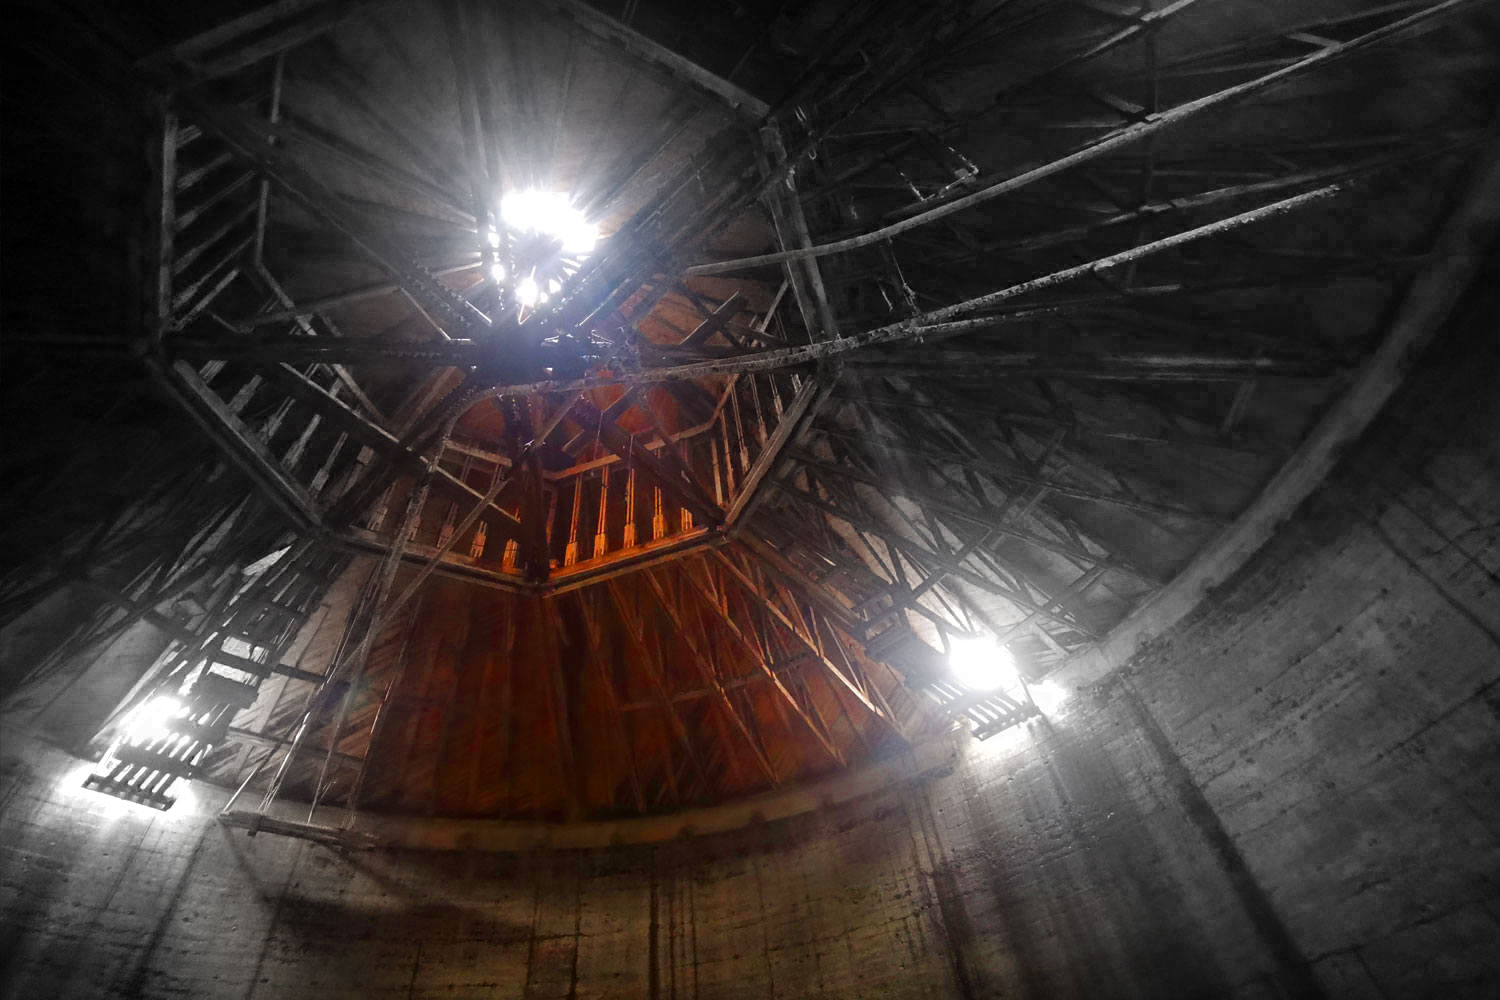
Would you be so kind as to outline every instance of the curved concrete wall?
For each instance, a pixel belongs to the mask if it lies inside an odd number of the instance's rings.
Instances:
[[[1183,807],[1159,781],[1160,764],[1116,702],[1086,710],[1076,720],[971,745],[957,774],[746,832],[652,847],[521,854],[352,852],[263,835],[252,839],[212,822],[219,795],[203,795],[162,815],[122,806],[75,787],[83,774],[71,757],[35,746],[23,750],[1,822],[7,987],[17,996],[755,996],[1130,995],[1227,992],[1277,969],[1207,844],[1186,824]]]
[[[1053,997],[1494,995],[1500,987],[1500,543],[1500,398],[1492,296],[1440,344],[1361,445],[1295,519],[1197,614],[1123,668],[1076,691],[1046,719],[980,744],[964,741],[953,773],[793,819],[716,837],[658,845],[524,854],[340,852],[308,843],[228,831],[212,821],[217,792],[158,816],[80,790],[80,764],[11,727],[5,732],[0,814],[0,994],[19,997],[618,996]]]

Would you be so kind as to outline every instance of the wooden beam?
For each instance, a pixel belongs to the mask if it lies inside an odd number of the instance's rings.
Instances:
[[[1399,386],[1415,355],[1431,340],[1484,267],[1493,262],[1493,246],[1500,229],[1500,144],[1491,143],[1474,163],[1461,198],[1444,223],[1420,271],[1412,279],[1402,295],[1379,347],[1362,365],[1349,389],[1328,408],[1305,440],[1239,518],[1214,538],[1171,582],[1138,607],[1097,646],[1079,657],[1078,670],[1096,677],[1127,662],[1151,637],[1161,635],[1188,616],[1210,592],[1237,573],[1325,478],[1346,448],[1367,428]]]
[[[351,208],[347,202],[293,159],[285,150],[270,144],[269,124],[238,108],[214,105],[191,91],[178,95],[185,114],[204,127],[213,131],[241,157],[254,165],[317,218],[354,243],[390,274],[402,288],[434,313],[445,329],[483,337],[495,324],[420,265],[398,242]]]
[[[801,633],[784,612],[763,595],[762,588],[724,554],[716,552],[715,556],[749,595],[761,604],[796,641],[806,655],[819,664],[867,709],[891,726],[903,739],[907,738],[878,689],[874,689],[875,698],[871,698],[872,685],[858,671],[842,669],[828,657],[817,629],[819,620],[817,612],[818,600],[807,611],[812,621],[804,623],[808,634]],[[847,611],[838,619],[848,635],[864,636]],[[782,596],[796,609],[800,620],[802,615],[801,602],[796,593],[781,587]],[[825,628],[833,629],[827,617],[822,620]],[[881,587],[888,586],[880,580]],[[844,653],[840,644],[839,653]]]
[[[930,548],[920,541],[902,536],[892,528],[873,519],[849,512],[810,493],[782,483],[776,483],[778,488],[799,499],[883,540],[889,545],[929,567],[941,567],[944,571],[988,592],[1003,597],[1025,611],[1037,610],[1038,606],[1022,594],[973,570],[965,568],[954,559]],[[1071,630],[1092,638],[1093,634],[1082,625],[1048,613],[1048,617]],[[1105,564],[1112,568],[1116,568],[1106,560],[1093,558],[1091,564]],[[980,521],[982,527],[989,521]],[[997,525],[994,530],[1001,530]]]
[[[276,0],[147,57],[141,64],[144,68],[157,69],[178,61],[191,65],[197,79],[210,79],[230,73],[310,40],[332,29],[346,19],[372,6],[376,0]]]
[[[778,242],[783,250],[808,251],[813,245],[801,202],[796,193],[796,170],[787,168],[787,155],[778,127],[771,122],[760,129],[758,135],[761,146],[763,172],[768,176],[785,173],[785,183],[772,183],[766,191],[765,199],[770,211]],[[785,261],[784,269],[798,303],[809,341],[836,339],[839,333],[837,321],[829,301],[819,262],[810,256]]]
[[[698,648],[677,610],[676,605],[665,593],[653,570],[647,569],[642,572],[648,585],[656,597],[661,608],[677,630],[679,638],[687,645],[693,661],[705,683],[715,694],[726,715],[745,740],[763,773],[773,786],[779,785],[779,779],[774,769],[751,734],[745,722],[736,709],[728,693],[715,673],[705,653]]]
[[[391,600],[387,614],[393,613],[414,596],[445,555],[486,511],[490,510],[512,479],[517,468],[530,466],[533,453],[543,446],[567,413],[567,406],[559,406],[545,427],[528,442],[512,466],[502,473],[498,470],[494,480],[485,494],[452,530],[446,540],[441,543],[401,594]]]
[[[783,611],[763,596],[752,580],[722,552],[716,550],[710,554],[728,570],[737,583],[773,617],[830,675],[850,691],[870,712],[883,720],[902,738],[907,739],[895,719],[886,715],[853,680],[823,654],[816,644],[800,634]]]
[[[829,588],[808,576],[794,564],[791,560],[768,541],[744,530],[734,539],[755,554],[770,570],[798,588],[839,627],[851,634],[858,631],[858,625],[849,607],[845,606]]]
[[[747,473],[727,514],[727,523],[732,526],[739,524],[754,513],[769,491],[764,485],[768,477],[773,479],[783,463],[785,449],[792,444],[811,422],[838,382],[838,372],[825,371],[807,380],[791,404],[784,412],[776,428]]]
[[[542,648],[549,684],[549,704],[557,740],[559,759],[566,795],[568,820],[575,821],[582,817],[583,807],[580,790],[580,774],[576,756],[570,713],[574,703],[570,697],[556,630],[561,630],[561,622],[545,605],[542,599],[536,599],[535,609],[541,621]]]
[[[607,703],[607,710],[622,752],[625,756],[633,799],[638,813],[645,813],[646,807],[635,751],[625,722],[624,711],[605,662],[602,630],[591,606],[597,591],[579,595],[577,603],[589,641],[589,658],[594,664],[601,689]]]
[[[393,434],[311,381],[290,365],[280,364],[269,370],[268,374],[295,395],[314,406],[337,423],[363,444],[385,454],[408,469],[425,469],[427,464],[425,460]],[[519,520],[492,500],[486,508],[487,515],[495,519],[497,528],[503,538],[520,538],[521,528]],[[435,474],[444,489],[477,500],[483,499],[484,495],[445,469],[435,460]]]
[[[745,300],[741,292],[735,291],[731,296],[709,314],[700,325],[680,341],[676,346],[680,348],[696,346],[705,342],[715,334],[725,331],[725,324],[743,309]]]
[[[1219,520],[1219,516],[1195,510],[1086,488],[1017,470],[993,461],[972,458],[925,444],[918,446],[887,436],[865,432],[857,434],[845,428],[817,425],[816,432],[842,439],[854,445],[871,444],[877,448],[932,463],[945,462],[983,473],[1003,482],[1040,487],[1061,496],[1113,505],[1143,513],[1178,516],[1198,520]],[[817,460],[804,452],[797,455],[798,459]]]
[[[1138,571],[1098,554],[998,522],[987,512],[968,508],[923,490],[892,482],[842,466],[819,462],[815,467],[879,489],[885,494],[904,497],[920,505],[929,505],[935,510],[948,513],[984,528],[992,528],[996,533],[1017,538],[1044,549],[1082,561],[1089,565],[1106,564],[1109,568],[1138,578],[1154,586],[1160,586],[1160,581],[1144,576]],[[845,511],[814,495],[778,479],[771,485],[791,496],[824,510],[872,534],[887,538],[891,529],[887,526],[853,512]],[[938,557],[923,547],[919,555]],[[903,546],[911,540],[895,539]]]
[[[255,482],[275,505],[301,527],[321,527],[321,513],[315,500],[286,470],[264,442],[247,427],[188,363],[179,360],[168,368],[153,359],[146,363],[151,374],[166,390],[221,447],[230,459]]]
[[[757,122],[769,115],[770,106],[744,90],[619,22],[581,0],[540,0],[543,4],[589,33],[622,49],[631,55],[687,85],[698,94],[711,100],[714,105],[726,106],[743,118]]]
[[[746,636],[726,611],[708,597],[705,589],[695,586],[684,587],[684,592],[690,592],[722,622],[728,632],[747,652],[764,677],[772,684],[786,706],[801,720],[830,758],[842,766],[846,766],[846,760],[841,750],[831,742],[801,706],[784,681],[773,668],[769,656],[769,651],[763,651],[757,643]]]
[[[685,755],[700,775],[707,777],[706,772],[682,720],[677,716],[672,698],[668,693],[655,656],[646,640],[642,623],[637,615],[630,607],[628,599],[617,581],[610,581],[607,585],[610,596],[625,627],[625,634],[635,646],[639,655],[637,662],[646,673],[669,725],[681,744]],[[675,775],[668,761],[666,776],[674,798],[681,801]]]
[[[696,483],[674,473],[639,440],[625,433],[615,424],[607,424],[598,409],[586,401],[580,400],[572,405],[572,415],[576,422],[588,429],[596,432],[601,443],[616,454],[632,462],[673,497],[676,502],[686,507],[708,524],[717,526],[724,522],[724,511],[708,497]]]

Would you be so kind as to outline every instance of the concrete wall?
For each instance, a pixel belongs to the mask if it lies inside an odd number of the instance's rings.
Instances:
[[[1064,997],[1225,996],[1493,996],[1500,991],[1500,694],[1500,398],[1492,300],[1450,335],[1324,490],[1194,618],[1129,665],[1050,710],[1048,720],[966,747],[952,775],[762,829],[672,845],[529,855],[341,853],[307,843],[232,833],[211,822],[217,792],[157,815],[82,791],[80,764],[19,730],[4,734],[0,830],[0,994],[19,997],[614,996]]]
[[[1321,981],[1338,996],[1500,995],[1500,397],[1500,288],[1493,284],[1475,299],[1329,481],[1259,555],[1194,617],[1117,677],[1121,697],[1142,700]]]
[[[739,834],[660,846],[530,855],[350,853],[265,835],[252,839],[211,821],[218,796],[201,791],[165,815],[123,806],[75,787],[83,773],[70,757],[37,744],[7,749],[7,789],[0,819],[0,910],[4,995],[91,997],[457,996],[850,997],[1044,996],[1273,995],[1262,986],[1277,967],[1209,845],[1196,834],[1153,749],[1117,702],[1080,710],[1075,720],[969,747],[957,773],[929,784]]]

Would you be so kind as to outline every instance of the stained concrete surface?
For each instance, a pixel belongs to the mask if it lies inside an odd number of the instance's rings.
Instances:
[[[75,787],[78,766],[59,751],[33,746],[8,759],[9,788],[0,827],[5,860],[0,902],[7,926],[5,986],[16,996],[777,996],[1222,995],[1268,982],[1277,969],[1209,850],[1185,820],[1181,803],[1157,780],[1155,758],[1116,703],[1082,711],[1077,729],[1056,726],[971,748],[961,772],[930,785],[732,836],[642,848],[522,856],[352,853],[271,837],[246,838],[211,821],[217,795],[204,794],[164,815],[125,808]]]

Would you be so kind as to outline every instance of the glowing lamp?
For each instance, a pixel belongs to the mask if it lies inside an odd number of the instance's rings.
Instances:
[[[966,638],[956,638],[952,640],[949,656],[949,666],[956,680],[967,689],[977,691],[990,691],[1015,685],[1020,679],[1013,654],[1005,647],[998,644],[988,635]]]

